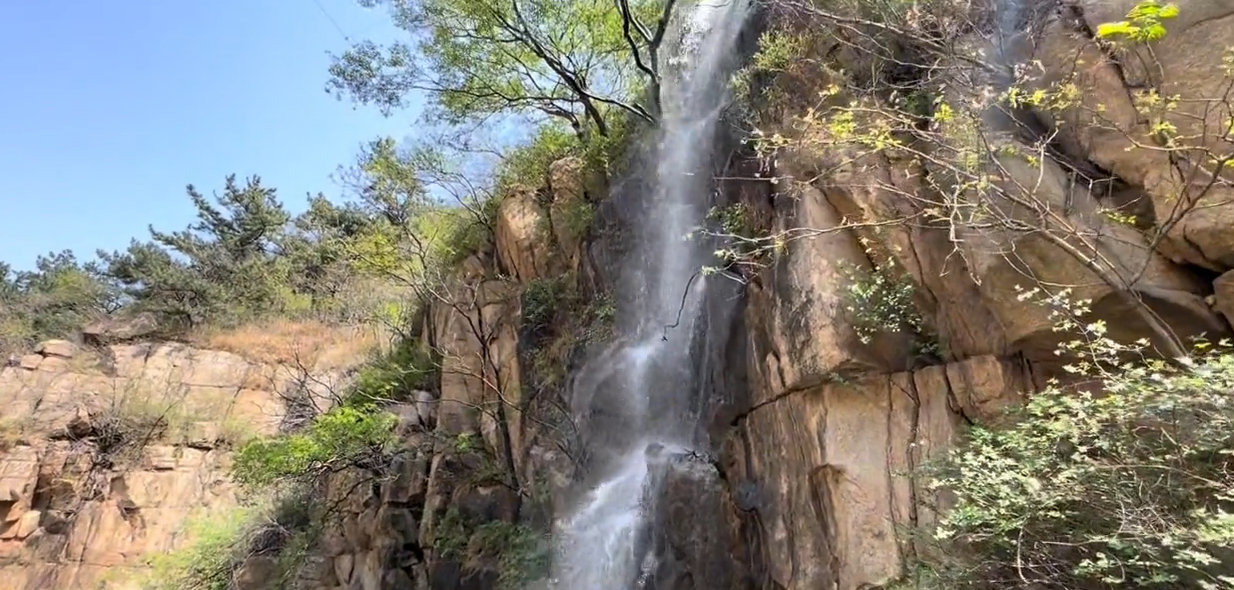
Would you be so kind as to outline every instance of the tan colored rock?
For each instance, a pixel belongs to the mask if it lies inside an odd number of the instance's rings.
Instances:
[[[1063,140],[1072,142],[1089,159],[1149,194],[1159,227],[1170,226],[1162,252],[1172,259],[1219,270],[1234,269],[1234,233],[1229,230],[1234,211],[1234,191],[1224,181],[1211,186],[1203,174],[1188,181],[1169,158],[1181,156],[1156,149],[1136,148],[1134,142],[1152,145],[1149,127],[1132,102],[1132,95],[1144,88],[1159,86],[1160,95],[1183,98],[1170,113],[1155,113],[1175,125],[1189,146],[1205,140],[1203,147],[1215,150],[1214,155],[1194,157],[1212,158],[1226,153],[1223,134],[1228,122],[1214,105],[1223,104],[1228,75],[1224,61],[1228,47],[1234,46],[1234,30],[1225,18],[1234,12],[1228,4],[1215,0],[1178,1],[1179,17],[1166,22],[1167,36],[1153,44],[1151,57],[1138,48],[1115,65],[1088,40],[1081,39],[1063,19],[1050,23],[1037,50],[1039,60],[1048,67],[1046,83],[1074,81],[1081,90],[1080,104],[1062,117]],[[1137,0],[1085,0],[1078,2],[1087,25],[1094,31],[1100,23],[1121,21]],[[1195,206],[1180,210],[1179,203],[1193,201]],[[1099,115],[1102,124],[1093,124]],[[1183,212],[1181,220],[1172,218]]]
[[[1053,160],[1032,161],[1022,156],[1023,147],[1015,139],[991,132],[982,139],[991,144],[991,181],[999,190],[973,191],[958,197],[981,214],[986,223],[963,223],[954,228],[960,258],[1008,341],[1008,352],[1021,352],[1032,358],[1049,358],[1059,339],[1051,309],[1022,300],[1020,292],[1043,284],[1070,290],[1071,301],[1092,301],[1093,316],[1109,320],[1112,338],[1124,342],[1146,337],[1168,351],[1166,335],[1172,332],[1183,339],[1202,333],[1213,334],[1229,330],[1203,302],[1204,283],[1197,275],[1182,269],[1154,250],[1147,236],[1130,226],[1110,218],[1098,196],[1071,180],[1069,173]],[[964,123],[994,107],[943,124],[942,136],[952,138],[956,150],[966,149]],[[1136,304],[1126,291],[1134,291],[1144,303]],[[965,104],[959,95],[948,98],[951,104]],[[931,172],[944,178],[949,171],[941,167]],[[1052,215],[1040,215],[1041,210],[1052,211]]]
[[[232,509],[238,501],[226,467],[230,459],[226,451],[182,446],[194,437],[209,437],[211,447],[219,435],[194,434],[197,429],[219,431],[234,419],[267,434],[276,429],[284,411],[279,391],[245,388],[252,364],[233,354],[197,350],[179,344],[115,345],[106,356],[116,359],[113,367],[95,366],[62,356],[48,344],[36,371],[8,367],[0,375],[0,404],[4,419],[28,426],[20,444],[0,451],[0,564],[0,590],[70,590],[91,587],[106,578],[119,590],[138,579],[149,556],[174,550],[186,519]],[[112,467],[90,455],[98,421],[154,411],[168,418],[167,440],[151,439],[141,453],[115,454]],[[281,377],[270,382],[271,387],[287,380]]]
[[[42,372],[55,373],[62,373],[70,371],[72,367],[70,363],[74,363],[74,360],[60,356],[45,356],[42,362],[39,363],[38,370]]]
[[[50,340],[39,343],[34,350],[46,357],[54,357],[71,358],[75,356],[77,352],[77,345],[71,342],[64,340]]]
[[[350,586],[355,564],[355,555],[347,554],[336,556],[333,561],[334,573],[339,582],[345,586]]]
[[[955,246],[946,230],[911,221],[921,217],[921,203],[906,199],[903,195],[928,193],[930,189],[919,180],[926,175],[919,165],[906,161],[893,161],[880,154],[864,155],[836,149],[803,161],[798,156],[792,169],[794,176],[812,178],[841,217],[852,223],[862,221],[878,225],[851,230],[882,260],[893,260],[896,268],[912,277],[917,287],[918,311],[940,342],[945,342],[951,355],[959,358],[1006,353],[1008,344],[996,318],[986,306],[975,282],[964,277],[963,261],[955,253]]]
[[[571,262],[571,266],[576,263],[582,239],[589,223],[591,207],[586,201],[583,174],[583,161],[575,156],[554,161],[549,168],[549,191],[552,197],[549,213],[553,237],[557,246]]]
[[[82,333],[84,342],[97,346],[108,345],[130,341],[148,336],[156,332],[159,328],[157,317],[153,313],[143,312],[131,316],[117,317],[109,317],[89,325],[83,329]]]
[[[882,585],[899,575],[907,549],[898,535],[899,527],[932,522],[934,512],[928,506],[945,507],[947,501],[900,474],[944,452],[953,442],[963,421],[955,402],[963,400],[987,411],[1010,402],[1000,399],[999,391],[1013,392],[1017,378],[1027,378],[1014,367],[987,356],[956,365],[930,367],[914,373],[872,376],[842,385],[830,384],[786,395],[751,411],[735,434],[745,440],[728,445],[742,456],[734,457],[738,473],[728,474],[735,487],[749,481],[757,490],[757,504],[771,577],[786,590],[829,588],[849,590]]]
[[[24,540],[32,535],[39,527],[42,516],[41,512],[37,510],[31,510],[23,514],[17,522],[15,528],[14,538],[17,540]]]
[[[23,501],[28,503],[36,485],[40,462],[37,450],[29,446],[19,446],[5,452],[0,463],[0,505],[9,504],[8,510],[0,509],[0,522],[13,522],[25,511]]]
[[[988,356],[984,356],[946,365],[946,378],[955,407],[969,419],[979,422],[989,422],[1009,407],[1024,400],[1035,388],[1030,370],[1026,365],[1013,363]]]
[[[248,558],[235,574],[234,583],[237,590],[261,590],[268,587],[268,582],[279,569],[278,557],[261,555]]]
[[[495,231],[497,257],[503,269],[510,275],[522,282],[528,282],[534,279],[553,276],[564,268],[559,254],[553,251],[550,235],[551,227],[547,214],[538,202],[535,192],[519,188],[503,198],[499,207]]]
[[[1214,282],[1214,308],[1222,314],[1231,325],[1234,325],[1234,270],[1224,274]]]
[[[518,320],[519,290],[516,284],[498,280],[486,280],[472,284],[460,283],[452,290],[453,300],[434,302],[432,309],[437,348],[442,357],[441,395],[437,405],[437,430],[448,435],[464,433],[481,433],[492,445],[495,441],[495,426],[490,412],[479,411],[504,396],[507,411],[515,414],[522,392],[519,382],[517,358],[517,335],[514,329]]]
[[[839,375],[867,371],[884,371],[906,361],[910,342],[907,334],[878,334],[870,345],[864,344],[854,326],[846,295],[852,273],[869,269],[869,261],[852,236],[844,232],[835,232],[789,243],[786,254],[767,273],[761,285],[751,285],[748,291],[747,322],[753,332],[756,360],[753,366],[759,373],[767,396],[815,386]],[[793,198],[784,197],[781,201],[793,210],[782,212],[779,223],[815,228],[830,228],[840,224],[842,218],[820,190],[799,184]],[[772,231],[784,231],[785,226]]]
[[[761,491],[759,511],[763,524],[770,577],[787,590],[801,590],[832,587],[841,590],[854,590],[866,584],[881,585],[899,575],[901,565],[896,534],[897,516],[910,510],[911,495],[898,487],[889,473],[907,467],[912,416],[898,409],[905,405],[894,401],[894,396],[909,396],[908,382],[901,377],[897,388],[885,377],[849,387],[825,386],[790,395],[758,409],[748,416],[742,430],[751,456],[745,458]]]
[[[154,471],[165,471],[175,469],[179,463],[176,447],[161,445],[144,448],[147,467]]]
[[[19,360],[19,366],[24,369],[29,370],[36,370],[45,358],[41,355],[37,354],[30,354],[28,355],[23,355]]]

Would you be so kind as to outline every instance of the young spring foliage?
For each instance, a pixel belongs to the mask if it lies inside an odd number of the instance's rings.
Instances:
[[[1128,12],[1126,20],[1116,22],[1100,24],[1096,31],[1097,38],[1112,40],[1124,39],[1137,43],[1145,43],[1161,39],[1166,35],[1165,21],[1176,18],[1179,14],[1179,7],[1173,3],[1162,4],[1155,0],[1142,0]]]
[[[243,446],[233,459],[232,476],[240,484],[254,488],[262,488],[281,483],[310,480],[362,464],[366,461],[382,456],[394,442],[393,432],[396,420],[393,415],[370,406],[341,406],[333,409],[315,418],[308,428],[298,432],[252,441]]]
[[[1171,363],[1146,357],[1148,341],[1124,345],[1108,338],[1103,322],[1086,322],[1087,303],[1068,301],[1065,292],[1043,298],[1052,308],[1059,330],[1080,335],[1062,347],[1061,353],[1073,360],[1065,369],[1080,379],[1099,387],[1077,389],[1056,383],[1035,394],[999,428],[973,427],[965,443],[925,471],[932,489],[948,489],[955,497],[955,506],[941,517],[933,536],[952,559],[934,572],[948,588],[1022,588],[1026,584],[1054,588],[1198,588],[1209,590],[1234,588],[1233,559],[1228,550],[1234,539],[1234,353],[1228,343],[1198,347],[1196,356]],[[1040,294],[1036,290],[1023,293],[1026,299]]]
[[[648,57],[656,38],[646,39],[640,31],[654,31],[664,3],[654,0],[627,2],[580,2],[572,0],[418,0],[407,2],[360,0],[361,6],[389,8],[393,24],[407,32],[409,39],[382,47],[371,41],[360,42],[335,60],[331,68],[330,88],[340,95],[348,95],[359,102],[376,105],[385,112],[402,107],[414,91],[428,91],[438,116],[450,124],[465,124],[505,114],[556,119],[576,129],[588,128],[606,136],[610,125],[601,110],[605,105],[644,115],[649,110],[633,100],[637,86],[635,51]]]

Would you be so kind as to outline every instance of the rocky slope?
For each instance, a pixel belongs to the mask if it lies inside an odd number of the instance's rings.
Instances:
[[[259,364],[232,353],[196,349],[173,343],[121,344],[88,349],[66,341],[50,341],[0,371],[3,440],[0,461],[0,589],[91,588],[106,582],[119,584],[136,577],[148,557],[172,550],[186,518],[235,507],[235,489],[227,478],[228,446],[244,437],[276,432],[286,413],[282,396],[300,386],[303,377],[291,368]],[[331,375],[322,372],[319,387],[329,388]]]
[[[1234,314],[1234,207],[1226,180],[1196,173],[1180,152],[1147,148],[1153,122],[1171,121],[1198,153],[1225,154],[1229,149],[1212,105],[1229,79],[1227,52],[1234,42],[1234,12],[1213,2],[1179,1],[1180,19],[1164,23],[1169,33],[1152,47],[1152,58],[1138,62],[1134,53],[1106,53],[1090,36],[1101,23],[1120,21],[1135,1],[1042,3],[1033,18],[1030,63],[1045,73],[1025,79],[1027,90],[1074,84],[1081,98],[1050,111],[1036,107],[1036,116],[1051,127],[1060,165],[1025,168],[1003,161],[1002,180],[1027,187],[1035,211],[1015,210],[1025,203],[1005,204],[1020,219],[1055,218],[1024,232],[988,220],[971,224],[916,222],[923,209],[949,202],[959,209],[1000,193],[942,194],[912,158],[897,159],[896,150],[862,152],[822,138],[794,136],[796,149],[778,159],[780,183],[742,196],[773,231],[802,225],[823,229],[865,225],[789,243],[786,254],[753,277],[747,289],[745,351],[729,358],[748,367],[748,389],[727,400],[737,418],[724,433],[726,483],[748,498],[733,514],[752,549],[755,570],[770,587],[853,589],[888,583],[920,551],[896,532],[929,519],[939,504],[902,473],[951,443],[964,423],[989,421],[997,410],[1060,375],[1052,352],[1058,339],[1046,308],[1018,298],[1017,287],[1072,288],[1074,298],[1092,300],[1093,319],[1106,320],[1115,338],[1161,340],[1151,320],[1163,323],[1181,339],[1201,334],[1213,340],[1229,336]],[[852,282],[843,268],[902,268],[912,278],[916,304],[933,347],[927,355],[904,338],[883,334],[865,344],[844,298]],[[796,74],[820,91],[835,82],[846,51],[837,39],[814,39],[813,55],[840,55],[839,63]],[[1152,87],[1178,100],[1179,108],[1148,114],[1134,106],[1137,91]],[[1118,193],[1076,182],[1075,169],[1103,171],[1122,187]],[[835,127],[779,122],[784,133],[835,134]],[[994,54],[975,30],[956,44],[973,46],[971,57]],[[1139,223],[1132,229],[1109,211],[1137,211]],[[982,100],[974,95],[952,104],[980,109]],[[996,96],[998,90],[978,85],[969,89]],[[1036,149],[1033,137],[1011,140]]]
[[[746,150],[730,159],[719,204],[741,204],[764,234],[813,227],[811,238],[787,241],[782,256],[742,271],[745,282],[740,314],[715,318],[717,337],[705,425],[716,461],[681,458],[667,467],[657,588],[705,588],[857,589],[889,583],[923,548],[903,540],[902,527],[928,523],[942,503],[904,474],[953,442],[967,423],[983,422],[1058,374],[1048,311],[1018,298],[1017,286],[1070,286],[1120,338],[1160,340],[1162,323],[1180,336],[1228,336],[1234,316],[1234,207],[1222,178],[1201,192],[1178,153],[1126,148],[1151,134],[1151,125],[1133,105],[1132,91],[1148,84],[1184,97],[1217,97],[1227,69],[1223,51],[1234,43],[1233,13],[1214,2],[1180,1],[1181,15],[1152,51],[1163,67],[1144,70],[1094,44],[1089,31],[1126,13],[1135,2],[1077,0],[1036,10],[1032,51],[1044,74],[1024,83],[1048,88],[1062,80],[1085,89],[1078,100],[1040,117],[1054,134],[1058,162],[1030,170],[1006,164],[1005,173],[1031,187],[1034,204],[1070,231],[1063,239],[992,224],[917,223],[925,201],[946,202],[917,163],[888,151],[855,155],[825,136],[828,128],[793,124],[790,108],[763,108],[763,122],[798,142],[770,161]],[[571,397],[570,375],[614,337],[603,324],[623,241],[637,233],[626,224],[638,190],[602,195],[582,173],[581,161],[556,162],[543,186],[512,193],[501,204],[491,249],[476,253],[430,305],[419,339],[442,356],[440,384],[396,409],[407,448],[377,480],[355,488],[346,477],[328,483],[348,499],[300,576],[301,588],[491,588],[509,565],[484,551],[479,534],[453,529],[455,521],[548,524],[548,514],[569,504],[580,450],[577,432],[604,414]],[[82,588],[142,564],[143,555],[172,548],[187,508],[213,509],[236,501],[223,472],[227,425],[238,421],[270,433],[286,411],[281,394],[296,377],[231,355],[166,344],[118,345],[87,353],[53,342],[0,375],[0,399],[6,420],[23,425],[0,456],[0,590]],[[123,460],[109,457],[104,419],[117,391],[135,389],[211,407],[211,417],[144,441]],[[866,334],[851,308],[852,268],[870,275],[888,267],[908,273],[920,322],[915,332]],[[806,68],[767,81],[810,97],[835,82],[833,64],[803,59]],[[1165,116],[1183,131],[1229,113],[1185,101]],[[506,455],[524,494],[478,474]],[[1075,182],[1075,169],[1100,170],[1116,178],[1117,192]],[[263,557],[242,567],[241,588],[263,588]],[[846,56],[835,40],[816,35],[811,56]],[[802,14],[788,9],[769,15],[770,28]],[[1136,224],[1118,223],[1107,211],[1136,211]],[[552,283],[556,308],[544,314],[543,289]],[[1092,247],[1088,259],[1073,254],[1078,239]],[[480,450],[455,443],[474,434]],[[595,210],[590,223],[578,223],[579,212]],[[1224,137],[1213,136],[1207,147],[1220,151]],[[981,36],[973,33],[967,46],[980,50]]]

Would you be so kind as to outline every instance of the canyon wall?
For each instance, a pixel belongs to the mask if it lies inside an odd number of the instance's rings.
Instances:
[[[905,540],[903,532],[932,519],[946,501],[921,488],[906,473],[955,441],[966,424],[987,423],[1004,408],[1061,374],[1053,352],[1060,338],[1047,307],[1020,297],[1021,289],[1070,290],[1073,300],[1091,300],[1091,320],[1105,320],[1112,337],[1127,343],[1142,338],[1169,355],[1160,326],[1184,343],[1201,334],[1212,341],[1230,336],[1234,307],[1234,205],[1224,165],[1202,171],[1198,160],[1228,157],[1224,94],[1234,36],[1234,10],[1213,2],[1177,1],[1180,17],[1164,22],[1167,34],[1151,46],[1098,43],[1090,34],[1103,23],[1121,21],[1136,1],[1037,3],[1029,15],[1023,60],[1033,71],[1018,83],[1022,92],[1078,90],[1077,98],[1051,106],[1030,105],[1014,115],[1035,120],[1037,136],[1020,129],[986,139],[1054,157],[1027,167],[997,155],[984,178],[1013,188],[946,192],[938,177],[959,175],[936,158],[952,137],[928,128],[925,142],[880,149],[843,134],[825,114],[848,108],[891,116],[878,97],[853,91],[839,72],[859,69],[858,41],[811,33],[802,66],[772,74],[771,86],[799,99],[794,108],[763,111],[763,131],[788,137],[774,159],[776,186],[741,188],[742,203],[772,236],[800,227],[818,229],[807,239],[789,240],[782,255],[747,274],[744,351],[730,354],[730,361],[748,366],[748,389],[722,397],[725,482],[742,501],[730,518],[754,549],[753,567],[760,587],[849,590],[888,584],[925,549]],[[890,272],[910,279],[920,323],[898,334],[863,334],[851,294],[854,267],[868,277]],[[1001,91],[993,82],[964,82],[954,73],[944,86],[974,94],[939,98],[986,123]],[[988,33],[974,26],[948,46],[960,58],[985,59],[995,55]],[[810,23],[845,30],[847,12],[810,20],[783,2],[780,31],[794,32]],[[1180,130],[1174,144],[1152,143],[1152,127],[1166,122]],[[1177,102],[1172,109],[1145,109],[1145,92],[1152,90]],[[981,221],[955,222],[966,206],[988,213]],[[726,175],[750,178],[753,165],[738,166]],[[940,220],[931,208],[948,210]]]
[[[955,224],[929,218],[930,203],[961,208],[972,193],[941,194],[939,165],[911,157],[909,149],[860,151],[840,144],[832,126],[801,124],[800,114],[871,97],[829,93],[851,48],[818,33],[793,72],[764,73],[761,84],[793,99],[774,107],[755,102],[762,128],[789,138],[774,156],[744,148],[729,159],[716,205],[740,206],[761,235],[781,238],[776,256],[727,267],[744,284],[740,307],[705,353],[714,356],[704,426],[712,447],[668,464],[657,539],[662,557],[655,585],[663,590],[762,588],[851,590],[888,584],[925,549],[904,539],[903,529],[928,523],[945,503],[906,474],[953,443],[967,424],[985,422],[1059,374],[1049,310],[1021,298],[1017,287],[1069,287],[1120,340],[1144,338],[1164,349],[1162,325],[1179,338],[1228,336],[1234,319],[1234,209],[1225,172],[1205,176],[1180,153],[1146,148],[1157,124],[1133,103],[1137,88],[1196,98],[1218,96],[1229,75],[1224,51],[1234,44],[1234,13],[1215,2],[1179,1],[1180,15],[1152,50],[1161,67],[1146,69],[1094,42],[1089,31],[1126,13],[1135,2],[1078,0],[1033,11],[1030,61],[1040,69],[1025,88],[1082,87],[1079,98],[1037,116],[1056,158],[1033,169],[1003,161],[1003,180],[1031,187],[1031,205],[1007,203],[1003,223]],[[631,235],[628,195],[602,195],[576,158],[555,162],[542,186],[515,190],[501,202],[489,247],[470,255],[415,328],[419,340],[442,355],[439,385],[395,406],[403,445],[379,478],[346,473],[322,484],[345,500],[300,573],[297,587],[311,589],[480,589],[507,583],[508,561],[486,550],[478,533],[452,530],[456,521],[528,523],[542,530],[575,499],[589,421],[605,420],[604,411],[570,397],[582,363],[623,338],[610,326],[616,263]],[[0,372],[0,590],[124,588],[153,555],[179,547],[181,527],[194,512],[225,510],[238,502],[226,470],[232,440],[287,428],[288,398],[323,398],[348,378],[349,365],[306,368],[169,343],[130,343],[88,347],[53,341]],[[866,277],[892,269],[911,284],[912,329],[868,332],[852,305],[853,270]],[[1227,110],[1201,110],[1199,99],[1162,115],[1186,136],[1204,138],[1197,125],[1219,126]],[[237,588],[268,588],[272,557],[254,556],[238,570]],[[772,4],[767,29],[817,26],[784,1]],[[186,418],[154,429],[139,417],[170,408]],[[508,462],[523,494],[489,473],[500,456]],[[1079,170],[1102,172],[1117,191],[1078,181]],[[986,37],[972,31],[960,44],[979,56]],[[1229,139],[1220,133],[1199,142],[1219,154]],[[1040,138],[1011,136],[1007,144],[1036,149]],[[1133,224],[1110,212],[1134,212]],[[981,101],[961,95],[956,107]]]
[[[283,396],[302,388],[324,395],[339,371],[319,371],[311,384],[291,367],[258,363],[228,352],[201,350],[174,343],[124,344],[86,348],[67,341],[51,341],[0,370],[0,401],[2,425],[0,455],[0,588],[11,590],[42,588],[92,588],[109,583],[119,588],[140,575],[150,557],[172,551],[187,520],[236,507],[236,494],[227,472],[231,444],[249,437],[276,433],[287,414]]]

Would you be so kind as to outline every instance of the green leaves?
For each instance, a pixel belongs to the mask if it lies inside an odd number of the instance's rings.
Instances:
[[[257,509],[251,507],[224,510],[211,515],[199,514],[189,518],[181,535],[188,541],[177,551],[156,554],[148,561],[152,571],[141,578],[141,590],[227,590],[231,585],[233,574],[245,555],[256,528]]]
[[[1061,328],[1079,330],[1080,339],[1063,347],[1071,372],[1104,392],[1099,395],[1054,384],[1035,394],[998,427],[975,427],[964,444],[925,470],[929,488],[954,493],[955,508],[941,517],[934,538],[948,545],[942,550],[967,557],[942,566],[953,588],[1021,588],[1025,583],[1064,588],[1123,586],[1141,588],[1234,588],[1233,580],[1218,575],[1232,565],[1224,548],[1234,542],[1234,474],[1229,469],[1234,451],[1234,351],[1227,342],[1176,366],[1149,359],[1144,353],[1147,343],[1123,345],[1109,339],[1101,322],[1086,323],[1087,303],[1066,301],[1062,294],[1046,298]]]
[[[357,461],[383,452],[394,442],[393,431],[396,420],[392,414],[368,406],[354,407],[342,406],[317,417],[308,428],[296,433],[248,442],[236,455],[232,469],[233,478],[244,486],[263,488],[277,484],[314,478],[349,467],[354,467]]]
[[[113,283],[95,263],[80,263],[71,251],[66,250],[58,253],[38,257],[33,271],[13,272],[8,265],[0,263],[0,351],[7,353],[25,351],[41,340],[66,337],[74,334],[86,323],[116,308],[121,302],[121,294]]]
[[[275,189],[263,185],[258,177],[248,178],[242,186],[233,174],[226,178],[223,192],[209,199],[190,184],[185,191],[197,210],[197,222],[182,230],[168,233],[151,228],[151,242],[134,241],[126,252],[98,253],[110,276],[119,282],[136,306],[192,326],[210,320],[233,322],[252,318],[265,311],[280,310],[287,304],[285,288],[292,270],[285,259],[277,257],[291,217],[277,197]]]
[[[1124,39],[1140,43],[1145,43],[1161,39],[1167,34],[1163,21],[1176,18],[1179,14],[1179,8],[1174,4],[1159,4],[1157,0],[1142,0],[1127,13],[1127,20],[1111,23],[1104,23],[1099,25],[1096,32],[1097,37],[1101,39]]]
[[[403,106],[412,92],[428,91],[433,99],[434,114],[449,125],[484,120],[495,115],[517,115],[535,118],[554,117],[575,126],[592,125],[604,136],[607,125],[597,105],[611,100],[624,105],[634,100],[637,87],[633,54],[623,30],[622,13],[614,2],[594,0],[415,0],[410,2],[362,1],[362,5],[387,7],[395,24],[409,33],[410,41],[380,47],[370,41],[360,42],[333,61],[328,88],[339,96],[348,95],[360,103],[377,105],[385,114]],[[664,0],[646,0],[631,3],[632,17],[640,19],[632,31],[653,30]],[[650,54],[650,42],[634,31],[630,37],[641,52]],[[625,105],[634,113],[641,109]]]

